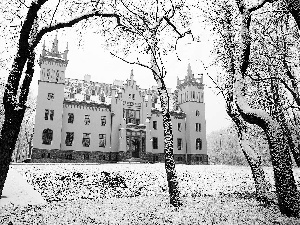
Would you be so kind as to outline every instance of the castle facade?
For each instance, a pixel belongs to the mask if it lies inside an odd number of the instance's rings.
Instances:
[[[85,75],[84,80],[65,78],[65,73],[68,62],[67,56],[68,48],[61,54],[58,50],[58,41],[55,37],[51,51],[47,51],[44,43],[39,63],[40,67],[40,78],[38,85],[38,92],[31,161],[36,162],[100,162],[98,163],[125,161],[132,158],[150,162],[164,162],[164,138],[162,113],[158,93],[155,87],[146,90],[141,88],[137,85],[132,71],[126,82],[116,81],[112,84],[92,82],[90,75]],[[208,164],[207,148],[203,76],[196,79],[189,64],[184,80],[177,79],[177,86],[175,92],[169,91],[170,101],[170,111],[173,131],[174,151],[174,158],[176,163],[197,164]]]

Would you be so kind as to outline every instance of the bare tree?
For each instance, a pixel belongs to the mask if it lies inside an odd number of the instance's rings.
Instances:
[[[240,147],[251,169],[256,189],[256,197],[258,201],[268,204],[271,200],[269,196],[270,186],[266,180],[264,171],[262,167],[260,153],[252,147],[249,142],[250,136],[248,131],[248,127],[238,111],[238,110],[234,101],[233,89],[235,68],[234,67],[234,57],[236,49],[234,38],[235,38],[235,24],[234,18],[237,16],[235,12],[236,11],[228,1],[226,2],[214,2],[212,6],[208,8],[208,11],[204,11],[204,15],[209,24],[213,24],[213,29],[220,38],[215,41],[215,45],[214,52],[216,56],[216,62],[224,68],[226,74],[217,82],[213,77],[209,76],[213,81],[222,94],[225,100],[227,113],[234,123],[238,134],[239,142]]]
[[[162,111],[164,134],[164,144],[165,166],[170,197],[170,202],[173,206],[178,207],[182,205],[180,197],[173,153],[173,138],[171,118],[170,114],[169,97],[164,79],[167,75],[167,71],[164,64],[164,58],[171,49],[175,49],[177,39],[181,38],[185,35],[178,31],[178,26],[172,21],[180,21],[180,28],[184,28],[188,23],[187,14],[183,14],[184,2],[167,1],[163,2],[155,0],[147,2],[138,2],[119,0],[117,6],[117,11],[122,12],[120,16],[122,23],[118,30],[108,31],[109,42],[107,47],[117,49],[117,52],[111,52],[112,55],[128,63],[141,66],[151,70],[158,87]],[[130,55],[134,55],[135,59],[129,59]]]
[[[248,103],[246,93],[246,79],[245,79],[249,62],[251,42],[250,30],[251,20],[251,14],[265,5],[269,1],[265,0],[261,1],[255,5],[247,5],[242,1],[237,0],[236,2],[240,13],[241,22],[238,34],[238,43],[236,55],[234,79],[234,95],[237,107],[240,114],[244,120],[252,124],[256,124],[264,130],[268,140],[274,173],[275,185],[278,198],[279,208],[282,213],[288,216],[292,216],[299,217],[299,197],[295,181],[293,174],[291,158],[289,152],[289,145],[283,129],[278,122],[274,119],[264,110],[252,108]]]

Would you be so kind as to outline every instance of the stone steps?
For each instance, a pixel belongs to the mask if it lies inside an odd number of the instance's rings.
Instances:
[[[123,161],[117,162],[120,163],[147,163],[147,160],[144,160],[140,158],[136,158],[132,157],[132,158],[121,160]]]

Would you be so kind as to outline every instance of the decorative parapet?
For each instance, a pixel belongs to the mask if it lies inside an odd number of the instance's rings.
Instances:
[[[109,105],[102,103],[90,103],[82,101],[74,101],[64,100],[63,104],[65,108],[69,107],[73,108],[83,108],[93,110],[100,111],[100,109],[102,109],[101,111],[105,110],[110,112],[111,110],[111,105]]]
[[[126,123],[126,129],[128,129],[136,131],[145,131],[146,127],[146,125],[142,124],[137,125],[132,123],[128,123],[127,125]]]
[[[188,86],[194,86],[200,89],[204,89],[204,84],[202,82],[202,78],[193,78],[189,77],[188,79],[180,80],[179,81],[177,87],[176,85],[176,89],[181,90]]]
[[[179,111],[171,111],[170,114],[172,116],[176,119],[182,119],[186,118],[186,114],[182,111],[178,110]]]

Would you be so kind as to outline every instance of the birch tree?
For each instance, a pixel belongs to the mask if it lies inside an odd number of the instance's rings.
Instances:
[[[154,0],[147,2],[143,2],[119,0],[116,6],[117,11],[121,13],[120,16],[122,23],[117,30],[106,30],[106,37],[108,37],[107,48],[117,50],[110,53],[119,59],[131,64],[135,64],[146,68],[151,71],[158,86],[158,91],[160,99],[162,111],[164,134],[164,143],[165,165],[170,198],[170,202],[174,207],[178,207],[182,205],[178,185],[177,175],[175,169],[175,163],[173,155],[173,136],[169,102],[169,96],[165,82],[167,71],[165,65],[166,56],[170,50],[175,49],[178,38],[182,38],[190,31],[185,30],[188,24],[188,13],[182,9],[184,8],[184,2],[168,1],[160,1]],[[179,27],[186,31],[185,32],[179,31]],[[173,21],[179,21],[179,24],[175,22]]]

